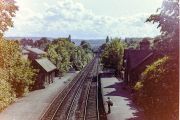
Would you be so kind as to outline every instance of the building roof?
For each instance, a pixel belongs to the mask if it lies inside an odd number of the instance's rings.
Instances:
[[[36,54],[45,54],[47,53],[42,50],[37,48],[33,48],[28,46],[27,48],[26,46],[26,50],[27,50]]]
[[[126,49],[124,53],[124,59],[128,60],[128,66],[130,70],[134,69],[139,66],[142,62],[146,60],[153,55],[153,51],[149,50],[138,50],[130,49]]]
[[[42,58],[40,59],[35,59],[35,60],[46,72],[50,72],[56,69],[56,67],[51,61],[46,58]]]

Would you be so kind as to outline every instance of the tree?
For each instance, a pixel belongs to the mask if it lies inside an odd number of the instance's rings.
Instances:
[[[91,50],[92,49],[90,43],[86,42],[88,41],[83,40],[82,42],[81,40],[80,46],[87,52],[85,53],[89,53]]]
[[[15,14],[18,9],[19,8],[15,5],[15,1],[13,0],[1,0],[0,3],[0,19],[1,17],[0,22],[0,37],[2,37],[4,32],[8,30],[9,27],[13,27],[13,23],[12,18],[15,17]]]
[[[48,55],[48,57],[53,63],[54,64],[56,65],[60,73],[62,74],[68,71],[70,67],[70,58],[69,54],[65,48],[66,47],[64,47],[60,44],[55,44],[57,45],[52,44],[54,45],[50,45],[47,51]]]
[[[31,66],[29,61],[23,59],[19,45],[14,41],[8,40],[1,40],[0,45],[0,57],[1,61],[0,68],[5,70],[6,71],[8,76],[8,81],[6,82],[9,82],[17,97],[23,96],[24,94],[28,92],[30,88],[34,81],[36,74],[36,70],[34,70]]]
[[[109,36],[107,36],[106,39],[106,43],[110,42],[109,41]]]
[[[48,45],[47,51],[49,59],[56,65],[59,70],[60,73],[62,74],[68,71],[69,69],[73,67],[74,68],[77,70],[81,70],[84,66],[90,59],[89,55],[82,47],[76,46],[71,42],[67,39],[63,39],[59,38],[60,39],[55,39],[52,43]]]
[[[179,0],[164,0],[162,5],[163,6],[156,11],[159,13],[155,14],[153,14],[145,21],[149,22],[158,23],[158,28],[160,28],[162,35],[162,42],[164,39],[168,39],[168,44],[172,44],[168,46],[171,47],[169,48],[177,50],[175,51],[178,52],[179,46],[179,19],[180,21],[179,12]]]
[[[119,39],[115,38],[116,39],[113,39],[110,43],[106,45],[104,52],[102,54],[101,59],[104,66],[104,67],[113,68],[117,70],[118,71],[120,71],[122,67],[123,53],[123,47],[122,43]]]
[[[71,62],[74,69],[75,67],[75,70],[80,70],[88,63],[91,58],[88,52],[87,54],[86,51],[79,46],[78,46],[76,47],[75,48],[75,49],[71,57]]]
[[[160,7],[161,12],[157,14],[152,15],[146,20],[149,22],[156,22],[160,25],[157,26],[160,27],[161,31],[162,34],[154,39],[154,50],[155,48],[158,53],[164,53],[165,57],[161,58],[146,68],[146,70],[142,73],[140,81],[136,83],[135,87],[136,91],[135,94],[135,98],[134,96],[136,102],[144,111],[148,120],[178,120],[179,115],[179,107],[178,109],[179,101],[179,67],[178,69],[179,63],[179,50],[178,52],[179,46],[179,0],[164,0],[164,1],[161,8]]]
[[[70,36],[69,34],[68,39],[71,43],[71,35]]]

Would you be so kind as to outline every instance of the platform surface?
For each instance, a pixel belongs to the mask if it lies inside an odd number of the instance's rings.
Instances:
[[[102,91],[103,99],[106,113],[107,115],[107,119],[110,120],[144,120],[143,117],[143,113],[141,112],[140,111],[137,106],[134,105],[136,104],[133,104],[131,96],[129,91],[125,89],[124,88],[125,85],[124,85],[123,81],[118,79],[115,77],[103,77],[102,79],[101,77]],[[108,113],[108,106],[106,100],[107,102],[107,97],[110,97],[113,103],[113,106],[111,108],[111,113]]]

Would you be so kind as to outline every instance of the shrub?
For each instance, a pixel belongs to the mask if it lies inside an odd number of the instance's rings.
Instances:
[[[14,101],[15,97],[16,97],[14,92],[12,90],[11,85],[7,82],[8,76],[6,72],[1,69],[0,72],[0,111],[1,111],[11,103]]]
[[[150,120],[174,120],[178,119],[178,93],[179,89],[178,82],[179,84],[178,77],[178,58],[168,57],[164,57],[151,64],[153,65],[148,66],[146,70],[142,73],[142,77],[141,79],[135,86],[137,92],[135,94],[136,103],[143,109],[147,118],[145,119]]]

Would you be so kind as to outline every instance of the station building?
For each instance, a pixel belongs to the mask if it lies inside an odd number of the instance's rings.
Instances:
[[[46,59],[46,55],[47,53],[40,49],[29,46],[26,46],[22,51],[24,57],[30,60],[31,62],[31,66],[32,64],[33,68],[37,69],[38,73],[37,71],[37,77],[35,82],[34,89],[37,89],[44,88],[51,83],[53,83],[53,80],[55,76],[55,73],[57,70],[56,66],[47,58]]]

